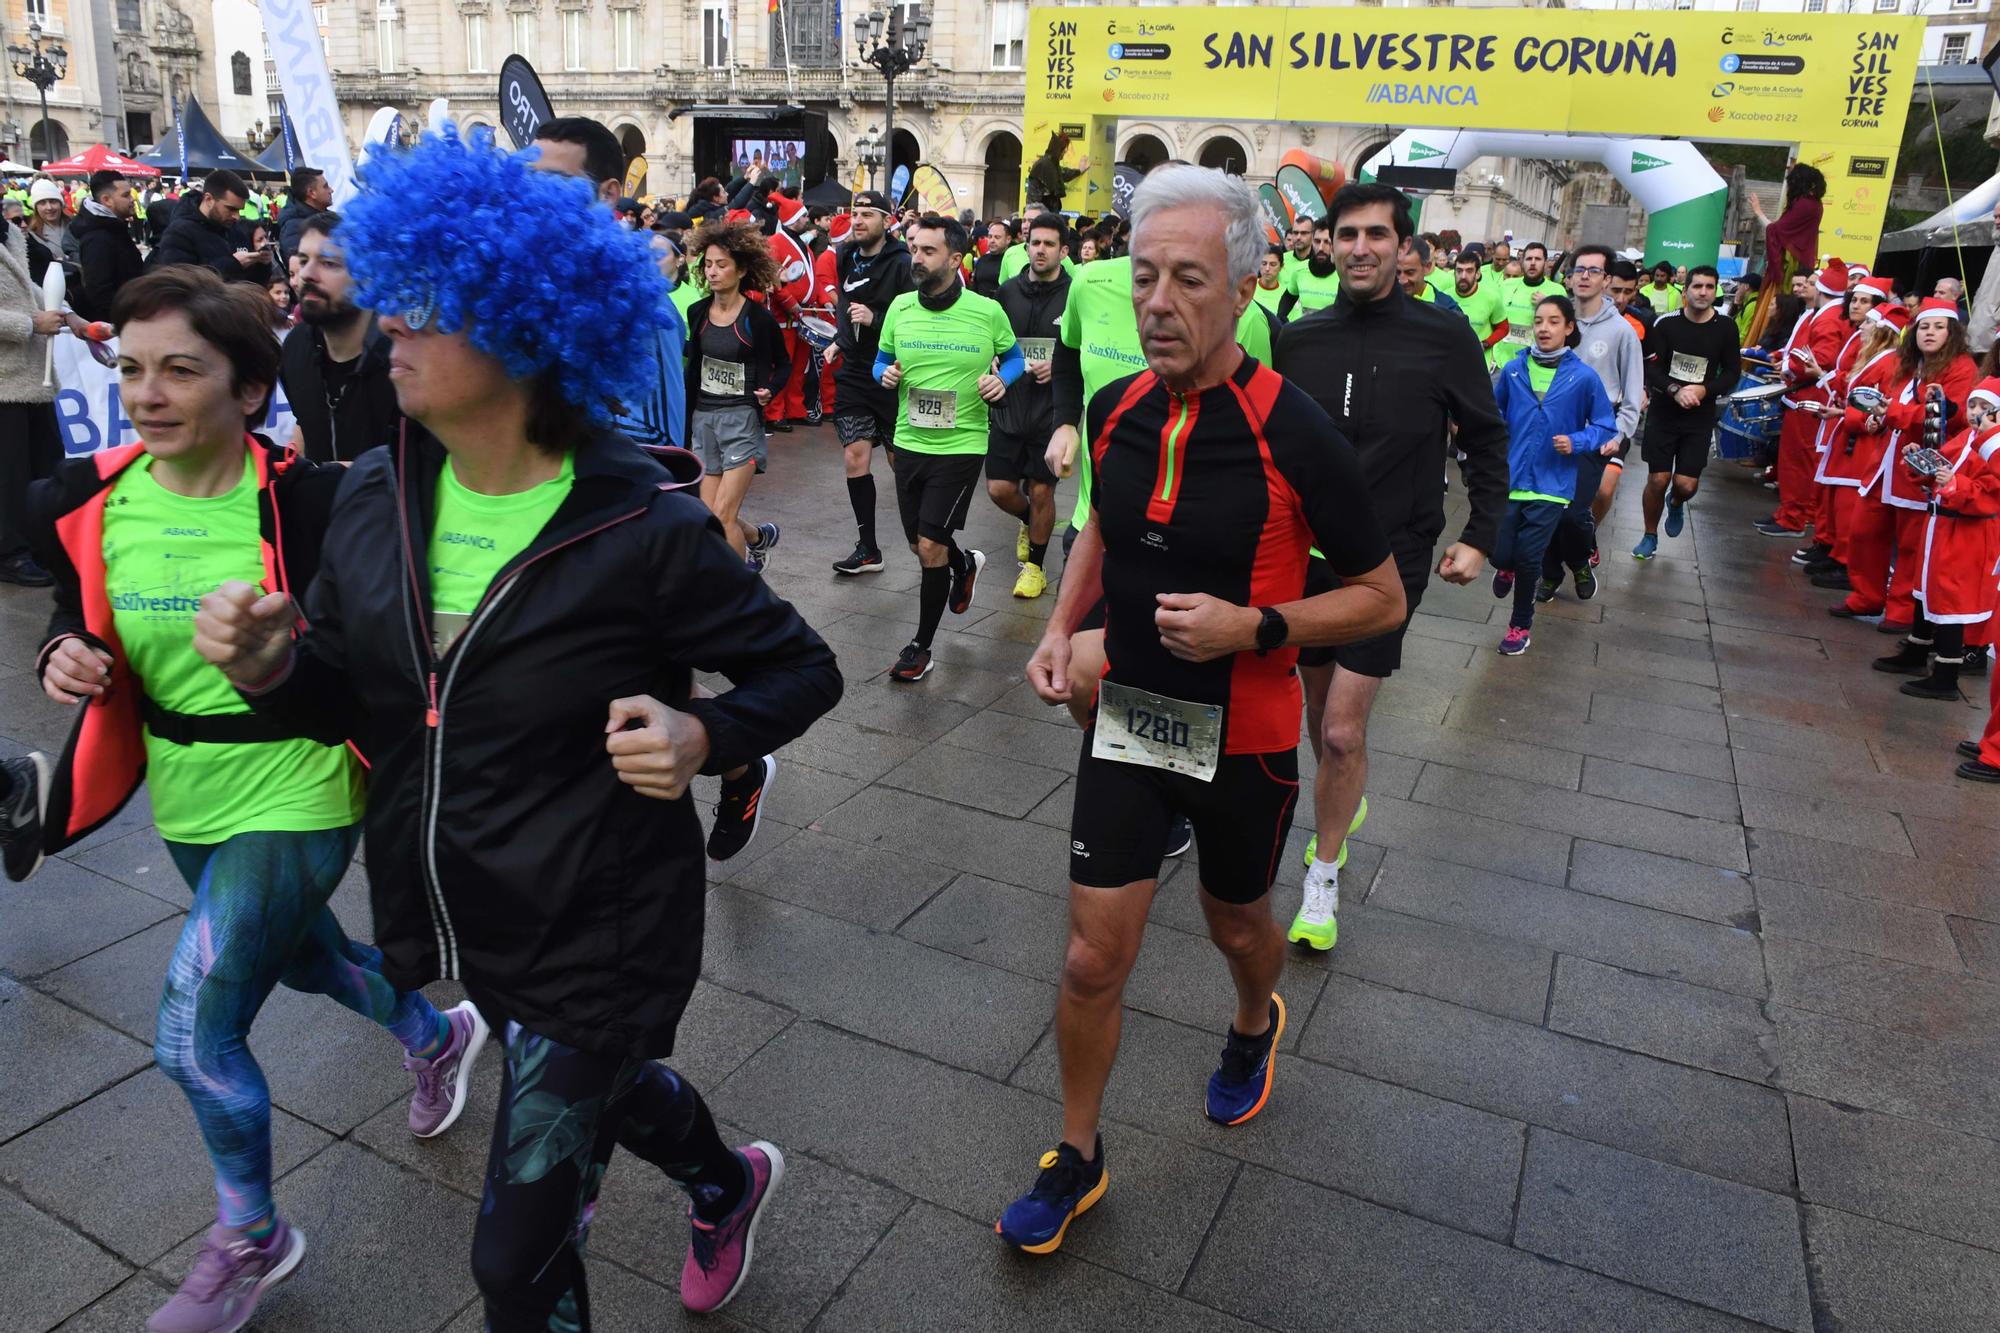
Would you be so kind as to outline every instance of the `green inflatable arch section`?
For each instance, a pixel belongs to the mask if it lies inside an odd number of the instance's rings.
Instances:
[[[1646,211],[1645,263],[1665,260],[1681,267],[1717,262],[1727,198],[1727,185],[1692,144],[1684,140],[1652,140],[1544,133],[1471,130],[1406,130],[1361,165],[1361,179],[1372,179],[1380,165],[1460,168],[1483,156],[1594,161],[1606,167]]]

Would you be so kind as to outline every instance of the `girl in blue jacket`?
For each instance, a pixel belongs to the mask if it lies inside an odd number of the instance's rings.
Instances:
[[[1509,429],[1510,501],[1493,558],[1495,597],[1514,596],[1514,611],[1498,651],[1517,656],[1529,647],[1537,584],[1548,544],[1575,491],[1578,456],[1616,441],[1615,412],[1599,375],[1571,350],[1579,340],[1573,307],[1568,297],[1551,295],[1537,302],[1533,317],[1533,342],[1504,367],[1495,384],[1496,400]]]

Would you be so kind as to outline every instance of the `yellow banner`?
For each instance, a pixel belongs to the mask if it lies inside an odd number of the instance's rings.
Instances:
[[[1063,8],[1031,11],[1024,143],[1042,145],[1051,129],[1072,130],[1071,161],[1088,160],[1088,175],[1072,184],[1065,205],[1092,213],[1108,207],[1117,119],[1207,119],[1514,130],[1762,142],[1838,141],[1829,165],[1828,228],[1846,227],[1856,243],[1878,232],[1888,181],[1848,175],[1842,154],[1893,159],[1909,107],[1924,20],[1906,15],[1721,14],[1649,11],[1477,8]]]
[[[1477,9],[1065,8],[1032,11],[1028,95],[1031,114],[1073,114],[1459,127],[1785,141],[1832,131],[1877,141],[1898,138],[1911,93],[1923,21],[1911,16],[1750,15],[1667,12]]]

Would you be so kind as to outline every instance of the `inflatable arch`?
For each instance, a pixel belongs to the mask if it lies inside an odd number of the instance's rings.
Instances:
[[[1599,136],[1473,130],[1453,132],[1446,147],[1433,146],[1448,137],[1436,131],[1407,130],[1362,164],[1362,175],[1370,179],[1383,164],[1459,169],[1485,156],[1598,162],[1607,168],[1648,214],[1644,259],[1648,265],[1664,260],[1681,267],[1716,263],[1728,186],[1689,141],[1628,139]]]

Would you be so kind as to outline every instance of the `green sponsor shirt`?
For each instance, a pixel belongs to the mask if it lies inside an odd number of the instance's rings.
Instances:
[[[1470,323],[1476,336],[1482,344],[1490,337],[1493,329],[1506,315],[1499,284],[1494,283],[1482,270],[1480,280],[1472,293],[1463,295],[1459,293],[1455,282],[1448,290]],[[1488,353],[1489,363],[1494,358]],[[1499,347],[1506,348],[1504,341]]]
[[[1284,254],[1281,265],[1280,284],[1281,290],[1290,290],[1289,283],[1294,273],[1298,270],[1305,268],[1308,261],[1299,257],[1287,248]]]
[[[977,381],[990,372],[994,358],[1018,342],[1003,308],[996,301],[963,288],[949,308],[937,312],[922,305],[919,292],[906,292],[893,299],[883,320],[880,349],[900,366],[896,449],[931,455],[985,455],[988,445],[989,406],[978,394]]]
[[[1280,286],[1266,290],[1260,283],[1253,293],[1254,302],[1263,306],[1275,315],[1285,293],[1281,277]]]
[[[670,299],[681,315],[685,326],[688,321],[688,313],[692,306],[704,297],[707,293],[693,282],[684,280],[678,283],[671,289]],[[691,327],[688,334],[693,335]]]
[[[533,542],[570,492],[573,481],[573,457],[566,453],[556,477],[527,490],[505,495],[485,495],[463,486],[449,457],[440,474],[433,525],[428,548],[434,652],[441,658],[468,624],[496,575]]]
[[[151,474],[155,459],[142,457],[123,470],[106,500],[102,538],[107,592],[118,639],[147,696],[166,711],[200,715],[241,714],[250,711],[220,671],[195,654],[192,623],[201,597],[228,580],[264,584],[256,466],[246,454],[243,478],[231,491],[216,497],[186,497],[166,489]],[[243,832],[309,831],[344,827],[360,819],[364,803],[360,767],[348,750],[303,739],[273,742],[176,744],[158,739],[147,729],[145,742],[154,821],[162,837],[177,842],[213,845]]]
[[[1456,299],[1455,290],[1455,275],[1451,268],[1433,268],[1425,276],[1425,282],[1432,292],[1441,292]]]
[[[1535,305],[1544,296],[1565,294],[1560,282],[1546,276],[1539,286],[1530,286],[1525,279],[1508,279],[1501,288],[1505,317],[1510,325],[1505,341],[1497,347],[1508,349],[1496,357],[1496,365],[1510,360],[1515,351],[1532,344],[1532,325]]]
[[[1001,257],[999,280],[1003,284],[1027,269],[1029,258],[1028,249],[1025,240],[1011,244]],[[1069,256],[1065,255],[1061,261],[1063,272],[1074,275],[1077,267]]]
[[[1298,297],[1289,317],[1292,321],[1314,311],[1332,305],[1336,298],[1340,287],[1337,269],[1323,277],[1315,275],[1307,263],[1302,263],[1280,279],[1284,290]]]
[[[1683,292],[1680,287],[1671,283],[1665,288],[1656,288],[1649,282],[1639,288],[1639,295],[1645,297],[1656,314],[1665,314],[1679,309],[1683,303]]]

